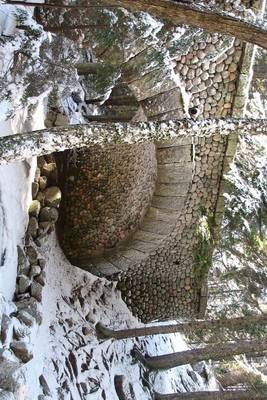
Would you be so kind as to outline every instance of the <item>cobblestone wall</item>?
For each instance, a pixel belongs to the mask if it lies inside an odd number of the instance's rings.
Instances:
[[[79,260],[81,266],[89,268],[92,272],[111,276],[117,280],[123,297],[134,313],[145,322],[156,319],[165,319],[198,315],[201,308],[202,291],[207,277],[207,267],[213,244],[211,239],[206,253],[202,253],[206,241],[195,233],[202,222],[210,220],[212,225],[216,226],[216,216],[223,211],[221,178],[226,158],[233,157],[232,144],[227,144],[227,139],[216,137],[203,139],[196,142],[156,143],[157,167],[157,178],[153,197],[145,196],[146,202],[137,214],[136,222],[124,237],[119,237],[120,226],[114,228],[114,233],[103,222],[95,232],[87,222],[96,220],[86,213],[86,198],[93,200],[92,204],[98,204],[94,197],[93,178],[98,174],[92,170],[101,170],[101,163],[96,163],[96,169],[91,163],[96,156],[88,151],[82,155],[79,171],[83,173],[85,183],[79,194],[69,191],[70,199],[68,212],[63,212],[64,218],[71,220],[74,211],[77,225],[81,211],[85,216],[78,230],[72,230],[75,224],[71,222],[69,231],[74,233],[71,248],[78,247],[85,256],[85,260]],[[149,46],[146,51],[147,37],[143,44],[138,39],[138,48],[134,49],[132,58],[124,59],[125,53],[118,56],[119,51],[116,47],[117,60],[124,60],[121,81],[128,86],[140,104],[148,120],[163,120],[183,117],[188,114],[195,118],[226,117],[233,114],[237,96],[242,97],[240,89],[240,77],[248,74],[247,66],[251,59],[250,55],[246,61],[246,68],[242,70],[245,46],[238,40],[216,34],[208,34],[195,29],[188,29],[181,40],[183,44],[173,53],[166,54],[166,48]],[[132,205],[121,186],[117,184],[114,192],[115,204],[121,205],[130,211]],[[96,249],[94,242],[97,237],[98,249],[105,250],[113,247],[114,253],[103,253],[103,257],[96,259],[87,257]],[[143,170],[148,154],[142,150],[139,155],[140,170]],[[101,205],[103,216],[105,204],[113,206],[106,193]],[[109,58],[110,50],[102,56],[106,62]],[[223,2],[226,9],[233,6],[231,2]],[[186,44],[185,35],[191,36],[190,45]],[[82,185],[79,177],[75,191]],[[127,236],[129,240],[125,244],[120,244]],[[166,62],[167,57],[172,57],[172,62]],[[105,157],[110,158],[109,152],[105,151]],[[91,242],[86,241],[88,231]],[[131,170],[130,159],[127,169]],[[72,257],[71,252],[67,252],[68,257]],[[148,209],[143,221],[144,211]],[[132,236],[127,235],[137,230]],[[119,246],[114,248],[115,242]]]
[[[99,255],[106,249],[114,248],[118,243],[126,240],[131,233],[135,231],[142,220],[150,203],[154,190],[156,173],[155,145],[150,144],[146,145],[119,145],[104,147],[96,146],[86,150],[79,150],[74,153],[66,152],[64,156],[64,166],[62,170],[62,181],[63,200],[60,213],[59,229],[62,247],[72,262],[79,265],[88,265],[91,256]]]

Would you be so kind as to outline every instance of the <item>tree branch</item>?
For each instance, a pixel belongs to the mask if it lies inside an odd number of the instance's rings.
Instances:
[[[4,136],[0,138],[0,164],[5,164],[11,161],[19,161],[34,156],[38,156],[42,155],[74,148],[85,147],[97,144],[131,144],[170,140],[185,136],[198,137],[209,137],[216,134],[229,135],[232,133],[246,135],[267,134],[267,119],[213,119],[194,121],[190,119],[182,119],[184,120],[153,122],[125,123],[95,123],[65,126],[52,128],[8,136]]]

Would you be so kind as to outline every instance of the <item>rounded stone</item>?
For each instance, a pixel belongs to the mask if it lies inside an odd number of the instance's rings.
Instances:
[[[39,216],[41,222],[56,222],[58,218],[58,212],[56,208],[52,207],[45,207],[41,209]]]
[[[39,180],[39,184],[40,190],[44,190],[46,188],[47,184],[47,177],[45,176],[41,176]]]
[[[20,294],[22,294],[26,292],[30,288],[31,284],[31,282],[29,278],[25,275],[22,275],[18,277],[18,290]]]
[[[34,238],[37,236],[38,226],[38,222],[36,218],[34,217],[30,217],[27,230],[27,233]]]
[[[45,204],[45,205],[54,207],[58,207],[60,203],[61,199],[61,193],[60,189],[56,186],[52,186],[52,187],[47,188],[44,193],[45,195],[45,200],[44,198]]]
[[[29,215],[34,217],[38,217],[38,216],[40,212],[41,207],[40,202],[36,199],[37,200],[33,200],[30,205],[29,210]]]

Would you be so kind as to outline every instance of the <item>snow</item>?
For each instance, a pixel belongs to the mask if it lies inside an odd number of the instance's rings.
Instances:
[[[185,350],[187,346],[180,334],[142,338],[138,340],[132,339],[117,341],[109,340],[99,343],[95,335],[95,324],[100,321],[108,326],[115,328],[137,327],[141,325],[131,314],[112,283],[73,266],[67,261],[58,244],[54,234],[47,241],[42,248],[43,256],[46,260],[47,283],[45,287],[43,298],[44,308],[44,320],[38,335],[38,354],[45,366],[43,373],[50,389],[53,398],[57,399],[58,394],[61,390],[64,399],[70,399],[70,393],[73,399],[80,399],[79,391],[84,384],[89,392],[85,399],[98,400],[104,391],[106,400],[117,399],[114,383],[115,376],[123,375],[126,381],[132,384],[136,399],[146,400],[152,398],[150,393],[139,378],[148,379],[156,391],[162,392],[185,391],[193,387],[197,390],[204,390],[206,386],[200,376],[189,366],[185,366],[162,372],[154,373],[149,377],[145,377],[143,367],[132,359],[131,350],[136,346],[151,355],[156,354],[161,354]],[[70,360],[70,355],[75,360],[78,372],[71,373],[71,368],[66,360]],[[89,331],[88,336],[83,333],[85,327]]]
[[[0,290],[7,299],[11,299],[14,292],[17,270],[17,244],[21,245],[23,240],[28,219],[27,214],[28,205],[31,199],[31,185],[35,168],[36,160],[32,159],[26,161],[12,164],[0,167],[0,219],[1,225],[0,236],[2,240],[0,246],[1,253],[0,274]],[[4,100],[0,104],[0,136],[5,136],[24,131],[28,129],[34,130],[43,128],[44,112],[45,100],[46,93],[36,99],[36,107],[31,119],[28,116],[28,107],[17,109],[12,119],[7,119],[8,111],[13,108],[12,98]],[[2,79],[9,79],[8,72],[13,59],[14,51],[19,48],[21,41],[19,37],[15,37],[6,43],[0,50],[0,73]],[[14,12],[18,7],[4,5],[0,6],[0,33],[7,35],[14,35]],[[15,94],[17,101],[21,98],[23,91],[23,87],[15,88]]]

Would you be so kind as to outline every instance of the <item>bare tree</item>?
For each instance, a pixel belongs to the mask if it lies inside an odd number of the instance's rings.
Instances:
[[[222,344],[215,344],[206,346],[202,348],[198,348],[170,354],[157,356],[143,356],[139,350],[135,349],[134,352],[135,357],[145,365],[148,369],[167,369],[182,365],[194,363],[205,360],[221,360],[233,357],[235,355],[245,354],[249,352],[259,352],[267,349],[267,338],[260,340],[248,340],[233,342]]]
[[[267,134],[267,119],[214,119],[194,121],[190,119],[182,119],[184,120],[153,122],[127,123],[94,123],[51,128],[20,134],[9,136],[4,136],[0,138],[0,164],[5,164],[11,161],[19,161],[34,156],[38,156],[68,149],[90,146],[96,144],[130,144],[160,141],[164,141],[186,136],[197,137],[209,137],[215,135],[229,135],[232,133],[246,135],[263,134]]]
[[[220,329],[225,328],[232,330],[240,330],[251,325],[261,324],[265,325],[267,322],[267,314],[263,314],[261,315],[250,316],[228,319],[200,320],[193,321],[175,324],[160,325],[152,326],[145,326],[140,328],[117,330],[113,330],[106,327],[99,323],[96,326],[96,330],[99,338],[103,339],[108,338],[123,339],[143,336],[174,333],[178,332],[183,333],[191,333],[206,330],[211,330],[216,331]]]

